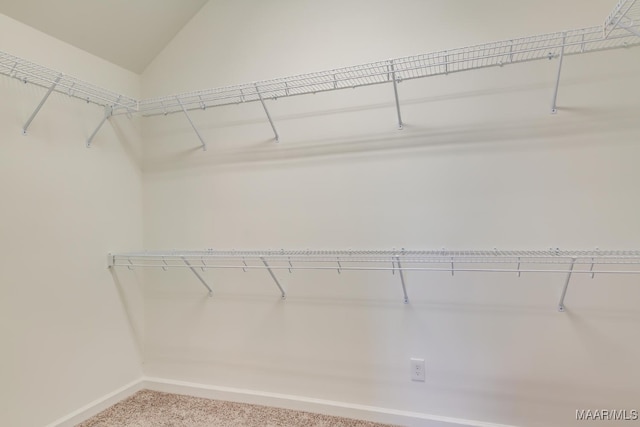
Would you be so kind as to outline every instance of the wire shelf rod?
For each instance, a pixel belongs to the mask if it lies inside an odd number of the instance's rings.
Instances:
[[[598,259],[614,259],[618,258],[637,259],[640,255],[632,252],[608,253],[576,252],[542,253],[530,253],[524,252],[478,252],[474,253],[458,252],[408,252],[402,255],[405,258],[445,259],[452,256],[457,258],[492,259],[498,260],[513,257],[529,257],[533,259],[550,258],[554,259],[571,258],[575,257],[582,258],[594,257]],[[241,256],[251,256],[255,257],[262,256],[279,257],[298,256],[307,259],[313,258],[317,259],[335,256],[356,257],[371,259],[378,257],[387,258],[393,256],[390,252],[365,252],[300,252],[296,251],[280,252],[257,251],[237,252],[236,253],[220,251],[209,252],[205,251],[181,252],[122,253],[115,256],[130,257],[138,256],[147,258],[169,256],[208,256],[214,258],[228,257],[233,258]]]
[[[207,264],[206,269],[222,269],[271,270],[336,270],[336,266],[278,266],[270,264],[269,267],[262,266],[242,265],[217,265]],[[481,272],[504,273],[567,273],[567,269],[522,269],[512,268],[508,269],[486,268],[461,268],[457,267],[452,270],[455,272]],[[341,265],[340,271],[412,271],[451,272],[451,267],[434,268],[428,267],[354,267]],[[640,274],[640,270],[574,270],[572,274],[586,274],[590,275],[595,274]],[[121,264],[116,262],[111,267],[128,267],[151,268],[189,268],[188,266],[182,265],[155,265],[135,263],[129,264]]]
[[[573,258],[578,263],[609,263],[613,264],[622,263],[640,263],[640,251],[559,251],[404,251],[400,256],[406,262],[428,262],[433,263],[440,262],[444,263],[449,262],[452,257],[454,261],[463,263],[468,262],[499,263],[519,261],[523,263],[547,263],[570,262]],[[346,261],[374,262],[379,261],[384,262],[397,256],[393,251],[286,251],[195,251],[131,253],[115,254],[116,258],[140,258],[150,260],[163,260],[173,257],[205,257],[212,260],[267,257],[274,260],[302,260],[310,262],[332,261],[339,259]]]
[[[568,264],[572,262],[572,258],[565,257],[547,258],[533,258],[529,259],[520,257],[516,258],[511,257],[490,259],[491,258],[463,258],[459,257],[421,258],[401,257],[402,262],[417,264],[449,264],[453,263],[464,264],[475,264],[479,263],[488,264]],[[287,258],[264,255],[263,256],[273,261],[282,262],[331,263],[336,261],[358,263],[374,263],[389,262],[395,260],[395,257],[382,257],[370,258],[348,257],[339,257],[335,258],[327,257],[318,258],[308,257],[299,258],[293,257]],[[586,258],[576,259],[575,264],[593,265],[640,265],[640,261],[634,258],[612,259],[593,260]],[[139,260],[147,262],[164,262],[172,257],[161,259],[156,258],[124,257],[117,256],[117,259],[130,259]],[[204,257],[209,261],[214,262],[239,260],[237,258],[223,257]],[[186,256],[187,259],[195,260],[199,260],[199,257],[194,257]],[[245,261],[249,261],[258,257],[246,257]]]

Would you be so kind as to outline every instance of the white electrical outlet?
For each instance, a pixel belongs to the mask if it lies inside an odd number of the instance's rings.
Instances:
[[[425,363],[424,359],[412,358],[410,359],[411,377],[411,381],[420,381],[425,382]]]

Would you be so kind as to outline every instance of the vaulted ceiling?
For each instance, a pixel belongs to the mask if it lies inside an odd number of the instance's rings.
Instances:
[[[146,67],[184,26],[201,8],[208,0],[0,0],[0,13],[5,15],[95,55],[136,73],[142,73]]]

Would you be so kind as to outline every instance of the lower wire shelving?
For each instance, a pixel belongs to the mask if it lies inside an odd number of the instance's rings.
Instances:
[[[215,269],[266,270],[277,286],[282,298],[286,298],[286,293],[275,273],[281,270],[335,270],[339,273],[343,271],[389,271],[398,273],[405,303],[409,303],[404,272],[413,271],[449,272],[453,275],[457,272],[473,272],[520,273],[565,273],[566,277],[558,305],[558,311],[565,311],[564,302],[572,274],[587,274],[593,277],[597,274],[617,275],[640,274],[640,250],[574,251],[556,249],[546,250],[464,250],[458,251],[434,250],[266,250],[230,251],[209,249],[200,251],[154,251],[108,254],[108,268],[125,267],[130,269],[141,268],[160,268],[164,270],[176,268],[185,268],[191,271],[212,296],[213,290],[198,270]]]

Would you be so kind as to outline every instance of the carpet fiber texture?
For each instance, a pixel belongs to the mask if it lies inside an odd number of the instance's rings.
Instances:
[[[78,427],[279,427],[389,427],[391,426],[365,421],[256,405],[228,402],[145,390],[141,390],[77,426]]]

